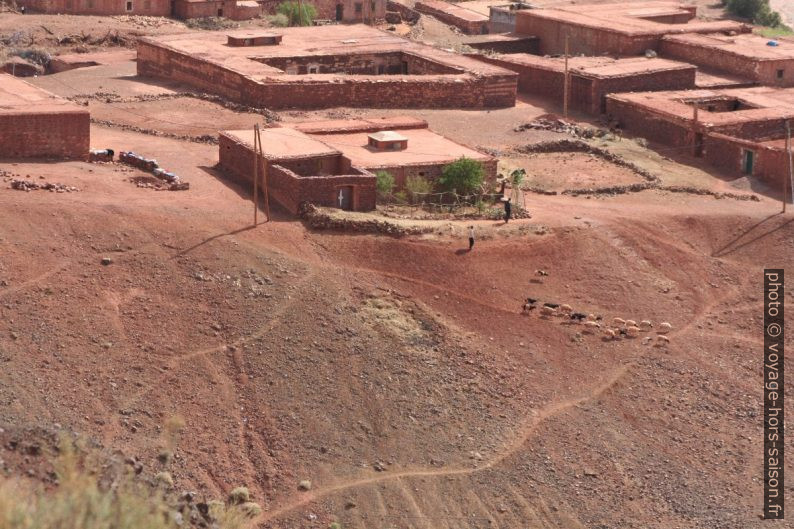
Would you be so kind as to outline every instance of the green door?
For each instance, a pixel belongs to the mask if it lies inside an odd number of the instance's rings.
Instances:
[[[746,174],[751,175],[753,174],[754,162],[754,152],[747,150],[744,154],[743,172]]]

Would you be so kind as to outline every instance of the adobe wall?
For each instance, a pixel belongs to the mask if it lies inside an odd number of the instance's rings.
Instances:
[[[662,39],[660,46],[660,54],[665,57],[679,60],[726,72],[753,80],[769,86],[794,87],[794,60],[760,60],[732,53],[716,48],[712,48],[679,41],[672,39]],[[784,70],[784,75],[782,80],[777,79],[777,73],[779,69]]]
[[[409,177],[421,177],[433,183],[439,179],[446,164],[415,164],[387,167],[381,167],[369,169],[373,172],[382,171],[388,172],[395,178],[395,191],[404,190],[406,182]],[[480,161],[485,172],[485,180],[492,182],[496,180],[497,174],[497,159]]]
[[[77,110],[48,113],[26,113],[0,114],[0,157],[9,158],[22,158],[45,157],[83,159],[87,156],[90,146],[90,119],[88,110]]]
[[[539,39],[535,37],[529,36],[517,39],[501,40],[485,40],[478,42],[465,42],[466,45],[474,49],[496,53],[505,54],[526,53],[538,56],[540,47]]]
[[[753,176],[758,177],[778,189],[784,182],[788,182],[788,159],[786,151],[782,149],[773,149],[750,141],[719,134],[709,134],[704,138],[703,156],[706,161],[718,168],[738,176],[743,174],[744,154],[747,149],[755,153],[753,169]]]
[[[645,108],[610,97],[606,97],[606,114],[618,121],[623,129],[643,137],[651,141],[675,147],[691,147],[694,142],[691,126],[686,120],[652,112]]]
[[[421,13],[430,15],[445,23],[456,27],[466,34],[474,35],[481,34],[487,34],[489,30],[489,20],[483,16],[481,20],[471,20],[459,17],[452,11],[448,11],[444,9],[445,5],[455,9],[456,5],[443,2],[433,2],[434,5],[429,4],[421,1],[417,1],[414,6],[415,10]],[[478,13],[472,12],[473,17],[477,17]]]
[[[387,10],[399,13],[403,20],[407,22],[414,23],[418,21],[420,17],[420,13],[413,9],[405,5],[400,3],[393,0],[387,0]]]
[[[592,114],[600,114],[606,112],[606,97],[609,93],[689,89],[694,88],[697,68],[693,67],[686,69],[662,70],[615,78],[598,78],[579,73],[571,73],[570,78],[571,83],[569,104],[575,109]],[[518,84],[519,91],[549,98],[557,104],[563,104],[564,92],[564,72],[554,65],[534,64],[522,64],[503,59],[478,55],[469,55],[484,61],[515,71],[519,75]]]
[[[270,197],[292,213],[297,215],[301,202],[310,202],[318,206],[337,207],[337,199],[340,188],[345,187],[352,187],[352,209],[356,211],[369,211],[375,208],[376,200],[375,176],[369,173],[358,175],[328,176],[317,176],[311,177],[299,176],[283,166],[276,164],[270,166],[268,172],[268,180]]]
[[[359,23],[385,19],[386,7],[386,0],[309,0],[315,7],[317,11],[317,19],[336,20],[337,16],[337,6],[341,4],[342,22]],[[360,5],[360,10],[357,11],[356,4]]]
[[[235,0],[219,0],[215,1],[209,0],[201,2],[190,2],[175,0],[173,17],[181,19],[203,18],[221,16],[234,20],[246,20],[257,17],[262,11],[261,7],[257,5],[256,7],[238,6]]]
[[[17,6],[24,6],[30,12],[36,12],[54,14],[99,15],[120,15],[124,14],[156,16],[171,16],[171,0],[16,0]],[[132,10],[127,10],[127,1],[132,1]]]
[[[516,77],[514,73],[475,78],[468,76],[445,77],[428,75],[422,77],[395,75],[370,79],[341,76],[330,82],[325,80],[288,82],[288,75],[285,80],[258,82],[218,65],[181,54],[164,46],[157,46],[142,40],[138,44],[137,70],[139,75],[164,78],[187,83],[204,91],[221,95],[231,100],[252,106],[275,109],[298,108],[306,109],[336,107],[342,105],[358,107],[387,108],[473,108],[514,106],[516,93]]]
[[[583,54],[588,56],[606,53],[620,55],[641,55],[648,49],[655,49],[659,46],[660,35],[641,35],[633,37],[604,28],[594,28],[582,26],[573,23],[533,16],[528,16],[533,10],[525,10],[519,12],[516,18],[516,33],[535,36],[540,39],[540,55],[554,55],[565,54],[565,36],[569,35],[570,54],[575,55]]]
[[[316,66],[319,74],[330,73],[340,73],[348,75],[379,75],[388,74],[393,75],[403,73],[403,65],[407,66],[407,75],[458,74],[462,71],[411,53],[396,52],[360,54],[319,55],[292,57],[282,57],[262,58],[260,62],[292,74],[302,75],[307,74],[309,66]]]

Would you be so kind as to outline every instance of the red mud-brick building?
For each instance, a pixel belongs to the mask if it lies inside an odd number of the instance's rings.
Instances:
[[[255,0],[174,0],[172,17],[186,20],[195,18],[222,17],[234,20],[246,20],[254,18],[260,15],[263,11],[262,6]]]
[[[87,156],[90,144],[90,119],[88,110],[7,74],[0,74],[0,158],[55,158],[82,159]]]
[[[244,104],[275,109],[296,108],[310,109],[341,106],[387,108],[472,108],[509,107],[515,104],[517,74],[511,71],[473,59],[404,39],[359,23],[351,26],[327,26],[284,28],[277,31],[284,39],[278,44],[255,46],[229,46],[227,34],[206,32],[141,38],[138,42],[137,70],[139,75],[186,83],[200,90],[218,94]]]
[[[489,32],[489,17],[456,4],[449,3],[441,0],[418,0],[414,6],[415,10],[421,13],[430,15],[445,23],[456,27],[464,33],[471,35],[481,34],[485,34]]]
[[[695,87],[697,67],[686,63],[657,58],[635,57],[620,59],[613,59],[609,57],[571,57],[568,62],[570,79],[569,100],[570,108],[593,114],[605,113],[606,107],[606,96],[611,93],[656,90],[681,90]],[[552,98],[558,105],[563,103],[565,68],[564,58],[554,58],[525,54],[509,54],[493,56],[478,56],[483,60],[514,71],[519,75],[518,86],[519,92]]]
[[[794,86],[794,40],[782,38],[773,40],[754,34],[739,34],[735,35],[717,34],[666,35],[661,41],[660,54],[669,58],[688,62],[712,70],[728,73],[764,85],[786,87]]]
[[[360,211],[373,210],[376,202],[375,175],[376,171],[386,171],[394,175],[397,189],[403,187],[408,176],[419,176],[432,180],[439,177],[444,166],[464,156],[481,162],[490,181],[496,177],[496,159],[454,142],[429,130],[426,121],[405,117],[379,119],[309,122],[261,130],[265,161],[259,171],[267,179],[270,196],[291,213],[297,213],[302,202],[310,202],[323,206]],[[254,166],[253,135],[252,131],[226,131],[220,133],[219,164],[225,175],[238,182],[250,187]]]
[[[317,12],[317,19],[334,20],[339,22],[352,23],[364,23],[371,24],[384,19],[386,14],[387,0],[307,0],[307,2],[313,4]]]
[[[540,42],[540,53],[546,55],[564,54],[565,42],[568,36],[570,54],[598,55],[606,53],[619,56],[634,56],[643,54],[647,50],[658,50],[663,36],[690,33],[712,33],[723,32],[746,33],[751,31],[750,27],[734,21],[700,21],[695,18],[696,7],[668,1],[648,1],[650,2],[583,5],[577,4],[545,9],[524,9],[516,12],[516,33],[538,37]]]
[[[786,122],[794,118],[794,90],[768,87],[755,87],[746,89],[701,90],[615,94],[607,96],[607,111],[626,130],[675,149],[682,153],[704,158],[708,162],[729,172],[754,176],[776,186],[788,181],[788,161],[785,149]]]
[[[172,16],[172,0],[15,0],[18,6],[23,6],[30,12],[53,14],[102,15],[106,16],[127,14],[132,15],[161,16]]]

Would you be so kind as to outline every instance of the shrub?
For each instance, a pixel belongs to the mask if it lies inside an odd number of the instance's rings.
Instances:
[[[393,175],[386,171],[378,171],[375,176],[376,176],[376,189],[379,196],[386,197],[392,194],[395,185],[395,181]]]
[[[198,18],[188,19],[184,22],[187,27],[193,29],[216,30],[232,28],[239,25],[227,19],[219,17],[206,17],[204,18]]]
[[[750,19],[754,22],[765,26],[776,27],[781,25],[782,21],[780,15],[771,9],[769,4],[769,0],[724,0],[724,4],[729,12],[741,17]]]
[[[412,200],[416,194],[422,194],[431,193],[433,190],[433,186],[426,178],[419,176],[407,176],[405,187]]]
[[[281,3],[277,8],[277,13],[285,15],[289,22],[289,26],[311,26],[317,15],[316,9],[311,3],[300,3],[296,1],[289,0]]]
[[[272,26],[277,27],[286,27],[290,26],[289,19],[285,14],[281,13],[276,13],[278,14],[272,15],[267,17],[267,19]]]
[[[177,503],[162,491],[135,480],[129,475],[118,475],[110,487],[100,485],[98,464],[94,463],[70,441],[63,439],[60,445],[58,456],[53,462],[58,481],[57,486],[49,490],[11,479],[0,482],[0,526],[4,529],[63,529],[68,528],[91,529],[123,528],[160,529],[184,529],[196,526],[179,521],[176,516]],[[223,529],[243,529],[250,526],[250,517],[258,511],[251,505],[226,508],[222,502],[209,502],[219,504],[219,508],[210,508],[214,528]]]
[[[10,56],[17,56],[31,63],[38,64],[45,67],[50,63],[51,57],[50,53],[43,49],[35,47],[28,48],[16,48],[7,53]]]
[[[455,191],[462,194],[470,194],[479,189],[483,182],[485,173],[482,164],[475,160],[463,157],[444,167],[439,182],[443,189],[450,191]]]

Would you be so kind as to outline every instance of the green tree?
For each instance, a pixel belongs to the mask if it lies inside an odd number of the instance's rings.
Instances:
[[[433,186],[428,180],[421,176],[415,175],[407,176],[405,187],[410,195],[412,202],[415,202],[415,195],[431,193],[433,190]]]
[[[392,174],[386,171],[377,171],[375,177],[376,175],[376,189],[379,196],[386,197],[392,194],[395,184],[395,180]]]
[[[469,194],[474,192],[479,189],[483,182],[485,173],[484,169],[481,163],[475,160],[463,157],[444,167],[439,182],[442,188],[448,191],[454,190],[462,194]]]
[[[782,21],[779,14],[771,9],[769,4],[769,0],[723,0],[723,3],[729,12],[741,17],[750,19],[754,22],[765,26],[776,27],[781,25]]]
[[[285,15],[289,22],[289,26],[311,26],[317,15],[316,8],[312,4],[304,2],[300,3],[296,1],[289,0],[281,3],[277,8],[277,13]]]

